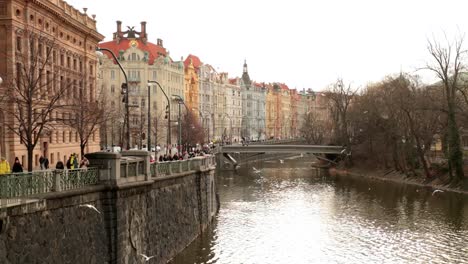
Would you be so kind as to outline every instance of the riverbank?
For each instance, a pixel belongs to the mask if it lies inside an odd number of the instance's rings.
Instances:
[[[357,177],[385,181],[398,182],[396,183],[406,184],[423,187],[442,190],[446,191],[459,193],[468,195],[468,178],[465,178],[464,182],[459,186],[453,187],[447,184],[448,180],[448,175],[445,174],[437,176],[431,179],[425,179],[420,176],[408,176],[402,173],[392,169],[382,170],[384,169],[374,169],[355,167],[345,169],[343,168],[330,168],[329,171],[330,175],[334,176],[347,177]]]

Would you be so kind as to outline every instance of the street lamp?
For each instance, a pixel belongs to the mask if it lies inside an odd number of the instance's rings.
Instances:
[[[187,106],[186,106],[182,97],[178,95],[174,95],[174,93],[172,96],[174,101],[175,100],[178,104],[178,145],[181,151],[182,150],[182,146],[181,127],[181,105],[182,103],[185,107],[187,111],[187,113],[189,112]]]
[[[232,139],[232,120],[230,116],[226,113],[224,113],[223,116],[228,117],[230,121],[230,128],[229,133],[230,135],[229,138],[230,143]]]
[[[126,138],[127,144],[126,149],[129,150],[130,148],[130,118],[129,113],[128,82],[127,75],[119,61],[111,50],[106,48],[101,48],[97,47],[96,50],[96,54],[98,57],[102,57],[103,55],[102,51],[106,51],[110,53],[122,72],[124,76],[125,80],[125,84],[124,82],[121,87],[122,89],[121,93],[124,95],[125,107],[126,117],[125,122],[126,120]]]
[[[168,121],[167,132],[167,142],[166,155],[168,151],[172,146],[171,145],[171,120],[170,101],[167,95],[164,90],[161,86],[157,81],[152,81],[148,80],[148,84],[154,83],[155,84],[160,88],[166,98],[167,102],[167,113],[166,111]],[[149,128],[150,126],[150,122],[149,120],[148,123],[148,133],[150,132]],[[148,119],[150,120],[150,110],[148,110]],[[150,96],[149,85],[148,87],[148,97]]]

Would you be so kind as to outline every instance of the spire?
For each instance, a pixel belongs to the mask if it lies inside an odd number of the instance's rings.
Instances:
[[[248,72],[246,60],[244,60],[243,71],[242,77],[243,81],[246,86],[250,86],[251,82]]]

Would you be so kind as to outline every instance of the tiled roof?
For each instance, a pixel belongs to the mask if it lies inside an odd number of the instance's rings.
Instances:
[[[153,64],[155,59],[160,55],[166,56],[167,52],[165,48],[149,42],[145,44],[139,39],[123,39],[118,43],[115,41],[104,42],[97,45],[101,48],[106,48],[112,51],[117,58],[119,55],[119,51],[124,50],[124,51],[130,48],[130,42],[136,41],[137,45],[136,47],[141,50],[149,52],[149,59],[148,63],[151,65]],[[107,52],[103,52],[111,59],[112,59],[112,55]]]
[[[186,69],[188,67],[190,63],[190,58],[192,61],[192,63],[195,69],[199,69],[200,65],[201,65],[201,61],[200,60],[197,56],[190,54],[189,55],[186,59],[185,58],[184,65]]]

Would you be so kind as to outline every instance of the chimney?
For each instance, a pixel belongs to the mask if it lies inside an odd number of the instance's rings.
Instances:
[[[119,43],[123,36],[121,28],[122,22],[120,21],[116,21],[117,25],[117,33],[116,31],[113,35],[113,39],[116,40],[117,43]]]
[[[159,38],[157,40],[157,45],[161,47],[163,47],[163,40]]]
[[[146,21],[142,21],[144,22],[141,22],[141,29],[140,38],[145,38],[145,40],[147,36],[146,35]]]

